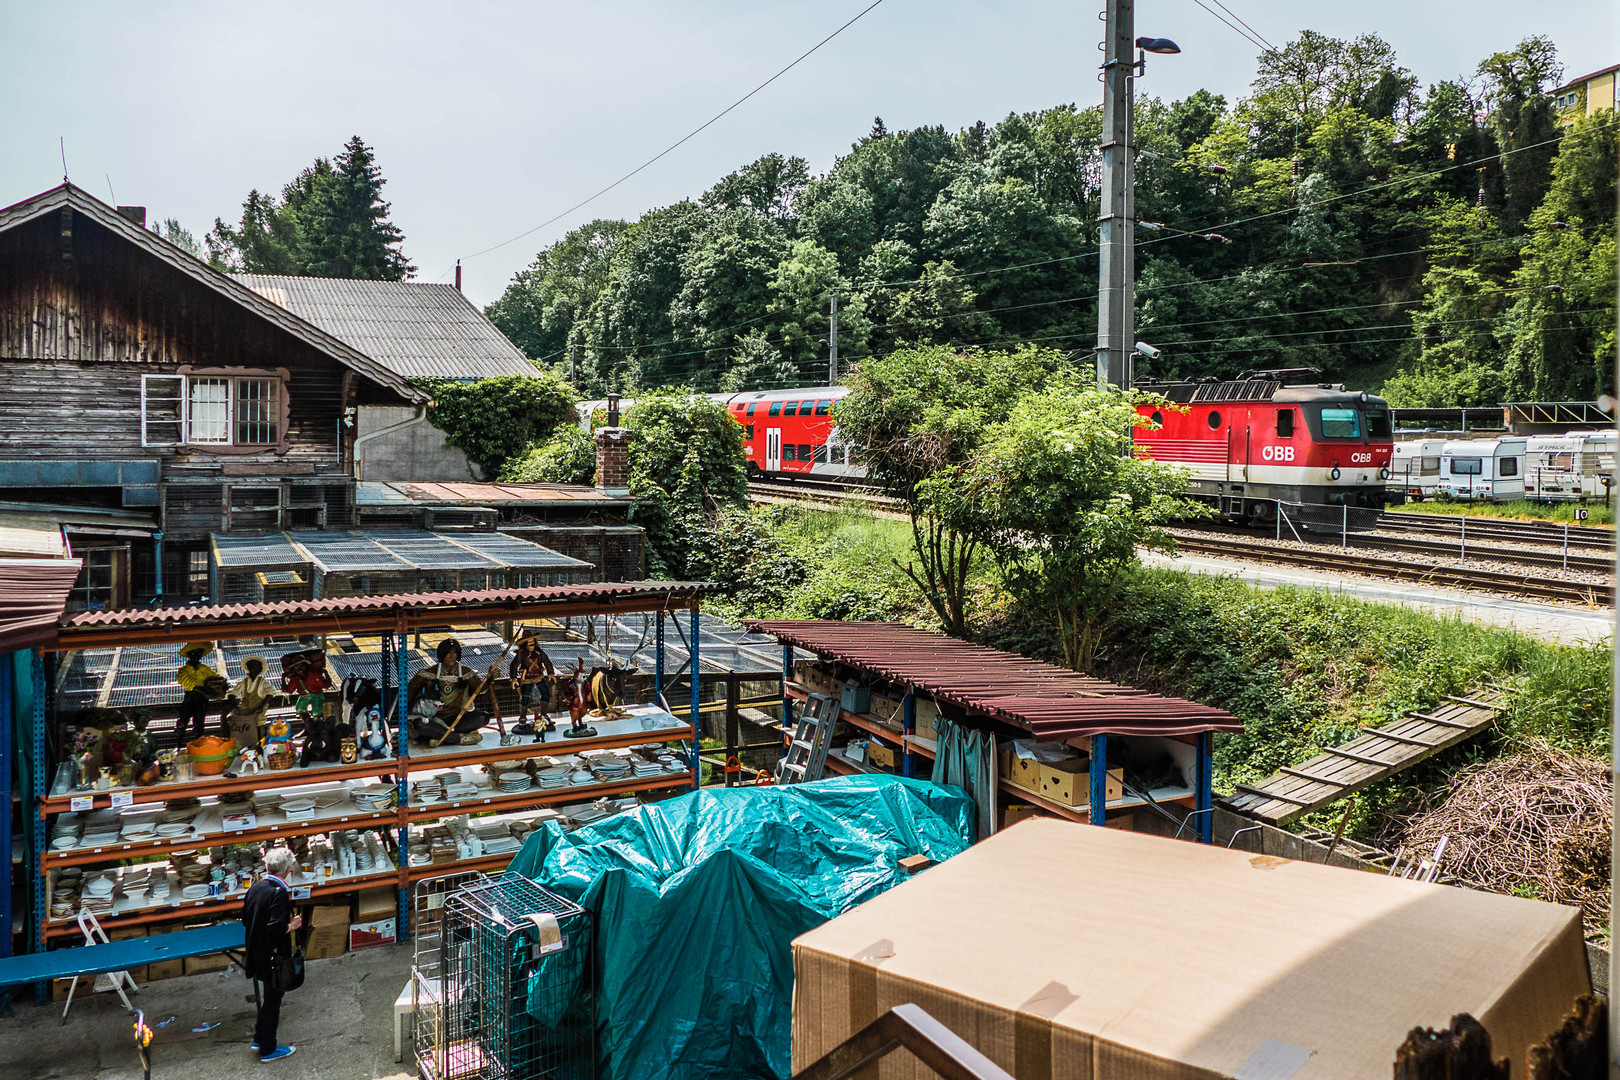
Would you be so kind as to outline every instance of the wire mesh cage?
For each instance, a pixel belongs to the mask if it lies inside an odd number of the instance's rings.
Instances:
[[[418,1014],[416,1042],[418,1073],[429,1080],[591,1080],[595,1065],[593,984],[589,916],[577,905],[519,876],[508,875],[471,883],[447,894],[440,909],[437,1001],[430,1016]]]

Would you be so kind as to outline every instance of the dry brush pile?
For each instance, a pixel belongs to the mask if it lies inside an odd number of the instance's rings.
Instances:
[[[1393,850],[1398,845],[1413,853],[1430,854],[1441,837],[1448,837],[1442,871],[1471,886],[1490,891],[1523,895],[1583,908],[1588,933],[1607,926],[1609,905],[1611,772],[1608,763],[1564,752],[1537,740],[1508,755],[1461,770],[1411,815],[1391,822],[1381,839]]]

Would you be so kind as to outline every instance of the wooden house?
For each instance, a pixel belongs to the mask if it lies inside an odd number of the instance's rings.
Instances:
[[[64,184],[0,211],[0,502],[63,508],[68,543],[87,565],[70,606],[95,608],[195,598],[208,592],[210,534],[348,528],[355,517],[354,449],[358,412],[364,406],[416,407],[429,398],[394,370],[170,243],[77,187]]]

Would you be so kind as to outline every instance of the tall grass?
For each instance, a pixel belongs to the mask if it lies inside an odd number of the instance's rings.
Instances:
[[[1460,515],[1503,520],[1531,520],[1575,523],[1578,504],[1572,503],[1541,504],[1523,500],[1500,504],[1463,502],[1429,501],[1404,504],[1395,509],[1404,512],[1456,516]],[[1588,503],[1583,507],[1590,517],[1582,524],[1612,526],[1615,522],[1615,512],[1612,506],[1601,503]]]

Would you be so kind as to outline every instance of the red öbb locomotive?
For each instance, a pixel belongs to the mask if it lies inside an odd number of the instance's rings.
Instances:
[[[1268,521],[1275,512],[1274,501],[1373,507],[1383,506],[1393,447],[1390,409],[1383,399],[1334,384],[1288,384],[1291,378],[1320,375],[1313,368],[1246,372],[1236,379],[1164,384],[1138,383],[1139,388],[1162,395],[1188,411],[1143,406],[1137,411],[1154,419],[1156,429],[1136,429],[1135,440],[1147,457],[1188,470],[1190,493],[1210,497],[1224,514]]]

